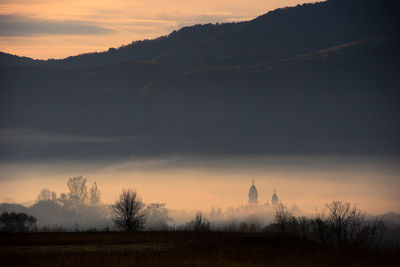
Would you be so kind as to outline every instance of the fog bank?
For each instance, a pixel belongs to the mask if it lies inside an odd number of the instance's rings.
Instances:
[[[140,194],[145,203],[166,203],[168,208],[178,210],[210,210],[212,206],[224,209],[230,207],[238,207],[247,203],[249,187],[253,178],[258,191],[260,204],[270,201],[275,188],[280,199],[289,206],[296,204],[303,212],[313,213],[317,209],[323,208],[325,204],[333,200],[346,200],[373,214],[378,214],[392,211],[399,212],[400,197],[398,193],[400,182],[399,160],[395,158],[376,158],[370,157],[346,158],[337,156],[311,157],[234,157],[218,158],[187,155],[155,158],[133,158],[129,161],[121,162],[105,162],[101,163],[64,161],[48,162],[1,163],[0,168],[0,202],[16,202],[31,205],[42,188],[47,188],[59,194],[66,191],[66,182],[69,177],[80,175],[97,182],[102,193],[102,202],[110,204],[115,201],[122,188],[133,188]]]

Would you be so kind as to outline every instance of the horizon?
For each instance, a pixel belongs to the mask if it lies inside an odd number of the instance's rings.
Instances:
[[[88,178],[88,186],[95,182],[102,193],[102,203],[113,204],[122,188],[131,188],[136,190],[145,203],[165,203],[167,208],[174,210],[197,211],[195,210],[208,211],[213,207],[225,210],[230,207],[239,207],[247,204],[248,198],[247,194],[253,178],[258,191],[260,205],[271,201],[272,191],[276,189],[281,202],[291,207],[295,204],[301,211],[311,215],[324,209],[325,205],[335,200],[349,201],[372,216],[390,212],[400,213],[397,191],[399,185],[398,176],[400,162],[397,157],[384,159],[380,157],[281,157],[246,156],[224,157],[172,156],[149,159],[136,159],[129,161],[94,163],[83,161],[74,161],[31,163],[17,163],[1,164],[0,187],[1,202],[29,203],[33,204],[41,189],[46,188],[59,194],[67,192],[66,182],[68,178],[79,175]],[[6,192],[13,192],[10,196]]]
[[[110,6],[104,2],[92,2],[82,5],[76,0],[70,0],[70,6],[66,1],[49,4],[46,0],[34,4],[28,1],[24,1],[17,3],[10,1],[4,1],[0,3],[0,42],[0,52],[39,60],[58,59],[89,53],[104,52],[111,48],[117,48],[138,41],[158,38],[185,27],[200,24],[209,24],[248,21],[275,9],[294,6],[301,4],[318,2],[307,0],[263,1],[259,0],[240,4],[241,1],[225,1],[216,3],[212,1],[201,2],[201,7],[196,7],[200,3],[177,0],[175,4],[165,8],[166,3],[156,5],[148,1],[134,4],[122,0],[114,1],[111,13],[106,15],[105,10],[109,10]],[[80,12],[76,12],[76,7],[81,7]]]

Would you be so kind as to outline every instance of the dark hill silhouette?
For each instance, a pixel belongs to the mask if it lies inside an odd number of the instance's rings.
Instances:
[[[200,25],[196,25],[189,27],[185,27],[177,31],[173,31],[169,35],[150,40],[135,41],[128,45],[124,45],[118,48],[110,48],[108,51],[83,54],[75,56],[71,56],[61,60],[49,59],[51,60],[26,60],[29,58],[24,58],[4,53],[0,53],[0,63],[10,65],[29,65],[33,64],[40,65],[45,65],[61,67],[83,67],[113,63],[117,62],[134,60],[139,61],[150,61],[155,58],[162,55],[167,54],[176,49],[192,45],[198,42],[201,42],[230,29],[242,23],[226,23],[216,25],[210,24]]]
[[[36,60],[26,57],[21,57],[14,55],[13,55],[6,53],[0,52],[0,64],[7,65],[33,65],[41,63],[43,63],[46,61]]]
[[[32,64],[0,64],[0,129],[13,129],[1,133],[0,154],[1,159],[127,157],[131,155],[150,155],[167,153],[272,154],[297,154],[320,153],[390,154],[398,153],[400,148],[399,94],[400,43],[396,1],[362,0],[344,1],[330,0],[326,2],[276,10],[248,22],[217,25],[201,25],[184,28],[165,37],[139,42],[102,53],[83,55],[56,61],[36,61]]]
[[[399,79],[397,72],[400,67],[399,40],[369,40],[356,42],[286,59],[249,66],[211,69],[170,75],[165,67],[155,64],[141,65],[115,64],[113,69],[105,69],[100,67],[75,70],[66,70],[43,67],[9,67],[0,70],[2,80],[9,84],[6,90],[2,90],[2,108],[1,125],[5,128],[39,129],[50,133],[80,136],[131,137],[118,139],[114,142],[86,143],[67,143],[30,146],[1,143],[1,157],[10,158],[72,157],[71,158],[100,156],[113,157],[128,157],[132,152],[136,155],[150,155],[164,153],[195,152],[204,153],[264,153],[268,154],[339,153],[397,153],[400,149],[398,135],[400,124],[398,119]]]
[[[400,37],[398,13],[400,5],[394,1],[380,1],[372,0],[364,1],[352,0],[350,1],[331,1],[315,4],[306,4],[290,8],[277,9],[246,23],[241,24],[229,31],[225,31],[215,37],[189,47],[177,48],[172,54],[163,56],[164,60],[173,61],[185,61],[202,60],[214,57],[228,57],[241,56],[247,57],[252,54],[270,57],[271,59],[296,55],[334,46],[362,39]]]
[[[398,16],[400,10],[398,1],[392,0],[329,0],[325,2],[300,5],[296,7],[277,9],[248,22],[235,23],[198,25],[183,28],[168,35],[152,40],[136,41],[117,49],[111,48],[107,52],[85,54],[69,57],[62,60],[34,61],[15,57],[14,64],[35,64],[63,67],[80,67],[106,64],[129,60],[178,62],[191,64],[195,61],[206,61],[218,58],[229,58],[235,64],[241,64],[240,58],[247,58],[252,55],[268,57],[272,59],[305,53],[361,39],[376,38],[387,38],[400,37],[400,26]],[[2,64],[12,64],[10,57],[3,54],[0,58]]]

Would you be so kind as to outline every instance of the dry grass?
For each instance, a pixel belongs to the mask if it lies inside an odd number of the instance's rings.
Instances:
[[[21,234],[0,234],[0,266],[399,266],[400,258],[400,251],[384,252],[347,252],[324,250],[314,243],[303,238],[262,234],[227,233],[209,232],[202,233],[190,232],[151,232],[129,233],[99,232],[95,233],[43,233]]]

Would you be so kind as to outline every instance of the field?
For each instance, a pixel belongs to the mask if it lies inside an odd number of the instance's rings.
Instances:
[[[135,233],[105,232],[82,232],[78,233],[40,233],[0,234],[0,266],[400,266],[400,250],[368,252],[354,251],[339,251],[325,249],[310,241],[301,238],[295,237],[256,233],[188,232],[143,232]]]

